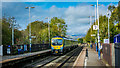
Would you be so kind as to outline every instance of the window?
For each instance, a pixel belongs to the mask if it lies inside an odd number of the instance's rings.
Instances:
[[[63,42],[62,39],[52,39],[52,45],[62,45]]]

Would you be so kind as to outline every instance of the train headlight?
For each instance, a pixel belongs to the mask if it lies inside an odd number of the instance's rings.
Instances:
[[[53,49],[54,49],[54,47],[50,47]]]
[[[63,47],[60,47],[60,49],[63,49]]]

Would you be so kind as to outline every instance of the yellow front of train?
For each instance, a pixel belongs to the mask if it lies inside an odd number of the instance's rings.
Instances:
[[[52,54],[63,54],[63,50],[64,44],[63,45],[64,41],[62,37],[53,37],[51,41],[51,44]]]

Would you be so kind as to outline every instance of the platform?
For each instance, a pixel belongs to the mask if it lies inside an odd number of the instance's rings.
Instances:
[[[100,67],[105,68],[106,68],[106,65],[102,62],[103,61],[98,59],[98,55],[97,52],[92,49],[88,47],[85,47],[82,51],[77,58],[77,59],[74,64],[73,67],[74,68],[91,68],[89,67],[94,68],[94,67],[97,68],[102,68]],[[88,49],[88,57],[86,57],[86,49]]]
[[[21,59],[32,56],[37,55],[48,52],[52,51],[50,50],[52,49],[47,49],[49,50],[46,50],[35,52],[22,54],[18,55],[14,55],[4,56],[0,56],[1,60],[0,58],[0,63],[3,63],[16,60]]]

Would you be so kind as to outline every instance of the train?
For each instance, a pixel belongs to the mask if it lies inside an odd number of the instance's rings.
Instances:
[[[69,38],[58,36],[54,36],[51,40],[51,50],[52,54],[63,54],[67,52],[65,51],[70,51],[72,49],[76,48],[78,45],[78,41],[76,40],[71,39],[73,38]]]

